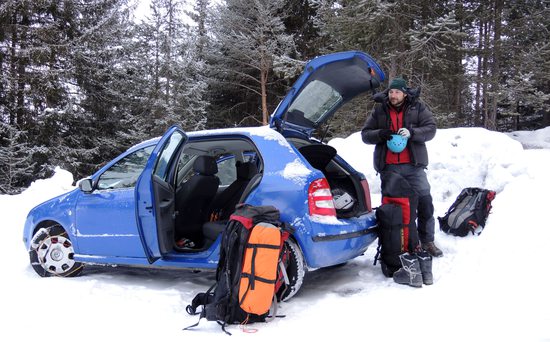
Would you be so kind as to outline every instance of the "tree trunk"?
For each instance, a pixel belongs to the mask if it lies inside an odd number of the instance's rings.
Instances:
[[[546,110],[544,110],[543,117],[543,127],[547,127],[550,126],[550,111]]]
[[[171,101],[170,100],[170,96],[171,74],[173,65],[172,64],[172,43],[174,32],[173,33],[174,17],[174,6],[172,2],[173,1],[169,1],[167,5],[168,15],[168,31],[166,41],[166,75],[165,95],[166,103],[169,107]]]
[[[483,17],[480,16],[479,23],[478,45],[477,52],[477,67],[476,82],[475,101],[474,118],[473,122],[474,126],[479,126],[482,113],[481,96],[481,85],[483,81],[482,68],[483,60],[482,55],[483,48],[484,26],[484,22]]]
[[[10,108],[9,113],[9,120],[8,124],[15,126],[16,124],[16,117],[14,107],[15,99],[16,95],[15,90],[17,88],[16,83],[18,78],[17,75],[17,43],[18,39],[17,30],[17,14],[18,13],[14,12],[11,18],[12,32],[11,38],[10,53],[10,77],[8,89],[7,94],[7,101],[6,101]]]
[[[197,45],[197,57],[200,61],[204,59],[204,50],[206,45],[207,35],[207,30],[205,25],[206,21],[207,12],[208,0],[198,0],[196,2],[195,9],[198,13],[197,20],[197,30],[198,34]]]
[[[155,38],[155,48],[154,55],[155,53],[154,75],[153,74],[154,82],[154,90],[155,88],[154,96],[153,98],[157,100],[161,93],[160,86],[160,52],[161,44],[159,36],[160,36],[160,26],[158,22],[156,24],[155,33],[156,37]]]
[[[464,69],[462,65],[462,62],[464,58],[464,54],[460,48],[464,45],[464,39],[459,37],[456,47],[456,56],[454,59],[454,63],[456,68],[456,72],[454,76],[456,79],[455,87],[453,96],[454,106],[454,110],[456,114],[458,120],[458,124],[461,125],[464,123],[464,115],[462,103],[462,94],[464,83]],[[462,2],[458,1],[455,6],[456,17],[459,24],[459,29],[462,34],[464,31],[464,10]]]
[[[268,73],[269,69],[267,67],[266,63],[261,63],[262,67],[260,71],[261,76],[260,79],[261,93],[262,115],[262,123],[263,125],[267,125],[269,115],[267,105],[267,85]]]
[[[395,56],[392,56],[390,62],[390,68],[388,78],[388,82],[391,82],[392,79],[397,76],[398,64],[398,63]]]
[[[17,63],[16,80],[17,84],[16,97],[16,113],[18,128],[23,129],[28,128],[29,121],[26,112],[25,104],[26,72],[26,68],[29,58],[23,56],[21,52],[17,58]],[[27,29],[30,25],[29,17],[26,13],[22,13],[22,17],[20,25],[21,29],[19,39],[19,47],[22,52],[27,48],[28,33]]]
[[[491,130],[497,130],[497,114],[498,102],[500,71],[499,63],[500,61],[500,53],[502,18],[502,0],[495,0],[494,5],[494,27],[492,59],[492,69],[491,86],[492,102],[488,118],[487,128]]]
[[[483,127],[488,128],[488,116],[489,112],[488,105],[488,95],[489,72],[489,50],[490,42],[489,38],[490,36],[489,32],[491,31],[490,22],[486,21],[484,24],[483,45],[482,52],[483,63],[482,64],[482,101],[483,123]]]

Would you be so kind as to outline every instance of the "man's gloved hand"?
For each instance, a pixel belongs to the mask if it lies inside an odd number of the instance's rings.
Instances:
[[[411,132],[406,128],[400,128],[397,133],[405,138],[409,139],[411,136]]]
[[[389,129],[380,129],[378,133],[379,138],[383,141],[387,141],[392,139],[392,137],[393,131]]]

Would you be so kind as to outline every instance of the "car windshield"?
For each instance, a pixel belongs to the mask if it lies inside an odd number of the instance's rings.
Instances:
[[[288,111],[288,116],[293,118],[289,121],[296,122],[304,121],[299,119],[306,119],[312,123],[316,123],[322,119],[326,113],[330,111],[335,106],[342,101],[342,95],[329,85],[319,80],[312,80],[301,92],[291,105]]]

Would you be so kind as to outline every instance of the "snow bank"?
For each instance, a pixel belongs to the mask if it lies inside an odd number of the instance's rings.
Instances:
[[[300,292],[287,303],[280,303],[279,313],[287,316],[266,324],[256,324],[257,334],[246,334],[236,326],[229,327],[234,340],[278,341],[284,336],[294,339],[358,339],[400,341],[412,340],[433,341],[550,341],[550,297],[546,288],[550,277],[546,271],[547,247],[550,236],[546,215],[550,190],[550,150],[546,144],[550,139],[550,129],[512,134],[503,134],[475,128],[439,129],[435,138],[427,144],[431,161],[428,171],[437,215],[442,215],[463,187],[480,186],[498,190],[485,230],[480,236],[460,238],[443,234],[436,226],[436,241],[446,255],[433,261],[435,284],[418,289],[397,284],[382,275],[379,266],[373,266],[375,247],[370,247],[364,255],[343,265],[309,273]],[[137,340],[217,340],[225,336],[216,323],[202,320],[198,330],[182,332],[182,328],[196,323],[198,317],[186,315],[185,309],[196,293],[205,291],[213,282],[213,273],[195,273],[184,270],[147,270],[122,267],[87,267],[82,277],[71,279],[38,277],[31,268],[21,240],[22,229],[26,214],[32,206],[72,188],[72,176],[59,168],[51,179],[36,181],[22,194],[14,196],[0,195],[0,208],[8,243],[3,247],[5,281],[0,296],[3,312],[9,315],[9,323],[0,328],[0,339],[6,341],[34,336],[42,342],[73,336],[84,342],[106,339]],[[378,177],[372,169],[373,146],[363,144],[359,132],[345,139],[335,139],[330,142],[347,161],[366,175],[372,187],[374,204],[378,205],[380,189]]]

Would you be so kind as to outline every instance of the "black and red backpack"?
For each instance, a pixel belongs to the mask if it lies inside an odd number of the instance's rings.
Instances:
[[[496,195],[496,191],[473,187],[463,189],[449,209],[443,217],[438,217],[440,228],[444,232],[452,235],[464,237],[470,233],[477,235],[481,234],[484,227],[492,206],[492,202]]]
[[[382,205],[376,209],[378,240],[379,242],[374,262],[380,261],[383,274],[389,278],[402,266],[398,255],[408,252],[413,252],[419,245],[419,238],[416,223],[416,212],[418,204],[418,196],[404,177],[395,172],[384,172],[381,177],[382,183]]]

